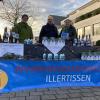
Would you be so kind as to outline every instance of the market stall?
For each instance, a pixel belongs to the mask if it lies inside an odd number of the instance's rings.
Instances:
[[[8,92],[35,88],[55,87],[70,86],[100,86],[99,72],[99,68],[100,62],[99,63],[100,57],[100,52],[99,54],[100,48],[100,47],[94,46],[71,46],[65,45],[61,41],[57,44],[58,43],[44,44],[37,44],[39,43],[33,44],[26,44],[6,43],[0,43],[0,88],[0,92]]]

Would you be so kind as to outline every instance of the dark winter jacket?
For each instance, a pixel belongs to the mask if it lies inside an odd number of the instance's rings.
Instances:
[[[49,37],[47,38],[53,37],[57,38],[58,36],[58,32],[57,27],[53,24],[51,25],[47,23],[47,24],[42,27],[39,37],[39,43],[42,43],[42,38],[45,37]]]
[[[74,39],[75,38],[77,38],[77,33],[75,27],[71,25],[69,28],[64,27],[64,29],[63,27],[60,33],[60,38],[62,33],[62,32],[66,32],[69,33],[69,38],[72,42]]]

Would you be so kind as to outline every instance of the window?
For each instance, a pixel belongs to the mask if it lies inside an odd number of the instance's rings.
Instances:
[[[80,37],[83,37],[81,36],[85,34],[84,33],[83,28],[79,28],[81,29],[78,29],[78,37],[80,34]]]
[[[100,23],[96,24],[94,24],[94,35],[100,35]]]
[[[80,16],[77,18],[76,17],[75,23],[79,22],[80,21],[81,21],[94,16],[100,14],[100,8],[99,8],[97,9],[96,9],[90,12]]]
[[[92,26],[89,26],[85,27],[85,36],[88,35],[92,35]]]

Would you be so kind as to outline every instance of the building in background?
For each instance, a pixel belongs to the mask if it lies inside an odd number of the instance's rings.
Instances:
[[[63,16],[51,15],[49,15],[53,17],[53,20],[60,34],[61,29],[62,25],[61,27],[61,21],[67,18]]]
[[[62,21],[61,22],[62,25],[66,19],[69,19],[73,21],[75,27],[76,27],[78,34],[78,35],[83,36],[81,35],[85,35],[85,36],[90,34],[91,36],[92,41],[95,42],[98,40],[100,40],[100,0],[91,0],[91,1],[84,5],[74,11],[67,15],[67,18]]]
[[[53,17],[53,20],[57,28],[60,29],[61,27],[61,21],[65,19],[66,17],[54,15],[49,15]]]

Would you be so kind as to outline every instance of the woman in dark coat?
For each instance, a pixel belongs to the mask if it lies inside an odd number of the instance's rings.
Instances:
[[[60,33],[60,37],[62,37],[63,34],[65,34],[65,38],[67,42],[69,42],[73,43],[74,39],[77,38],[77,33],[75,28],[72,24],[72,21],[68,19],[64,22],[64,27],[62,29]],[[66,38],[66,36],[68,33],[68,38]]]

